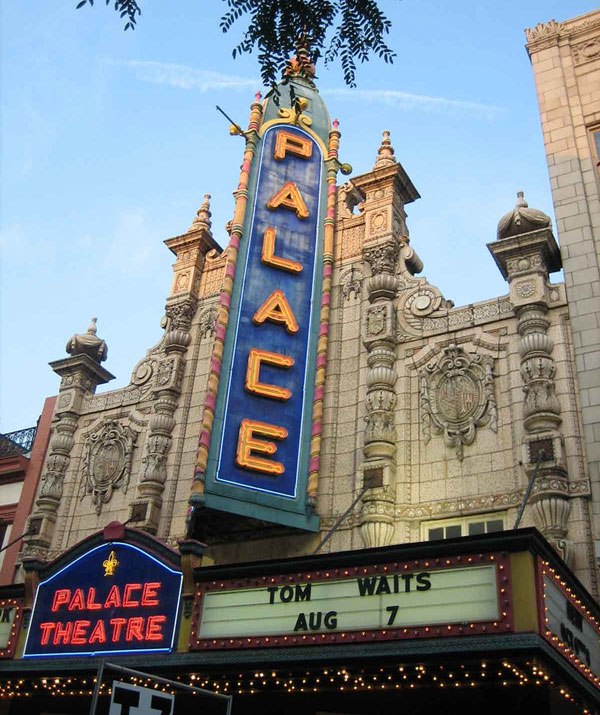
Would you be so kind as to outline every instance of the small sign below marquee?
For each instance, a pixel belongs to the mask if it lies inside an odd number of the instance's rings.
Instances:
[[[37,590],[24,650],[23,657],[82,656],[128,653],[168,652],[172,650],[176,632],[182,583],[182,573],[171,568],[137,546],[119,541],[109,541],[89,550],[40,583]]]

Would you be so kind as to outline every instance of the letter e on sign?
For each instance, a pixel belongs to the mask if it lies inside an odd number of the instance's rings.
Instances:
[[[146,688],[116,681],[113,681],[109,715],[172,715],[175,700],[172,694],[160,692],[153,688]]]

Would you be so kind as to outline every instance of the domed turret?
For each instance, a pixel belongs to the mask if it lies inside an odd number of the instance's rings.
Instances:
[[[528,204],[524,198],[524,192],[520,191],[517,194],[517,202],[514,209],[503,216],[498,223],[497,236],[498,240],[514,236],[529,233],[544,228],[549,228],[551,224],[551,218],[541,211],[528,207]]]

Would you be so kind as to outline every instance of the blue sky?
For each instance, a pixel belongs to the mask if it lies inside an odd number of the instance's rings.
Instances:
[[[1,180],[0,431],[7,432],[36,424],[45,397],[57,393],[59,380],[46,363],[65,357],[66,340],[76,332],[85,332],[92,316],[98,316],[98,333],[110,346],[106,368],[118,378],[101,390],[126,386],[134,365],[161,336],[160,322],[171,281],[172,255],[161,241],[186,231],[205,193],[211,193],[214,237],[224,246],[243,149],[243,140],[228,135],[228,123],[215,109],[216,103],[243,126],[255,91],[261,88],[255,57],[231,58],[241,29],[224,36],[217,25],[225,4],[219,0],[145,0],[136,32],[124,32],[117,14],[98,0],[95,7],[75,11],[75,0],[2,3],[2,139]],[[352,164],[356,175],[372,168],[383,129],[390,129],[397,156],[423,198],[407,207],[411,243],[424,262],[424,275],[458,306],[504,294],[507,288],[484,244],[494,240],[497,220],[514,205],[516,191],[523,189],[530,204],[553,215],[532,72],[524,46],[524,28],[552,19],[562,20],[596,9],[597,2],[580,0],[383,0],[382,6],[394,24],[388,42],[398,55],[393,66],[375,60],[359,67],[357,91],[345,88],[339,68],[318,67],[319,87],[342,132],[340,159]]]

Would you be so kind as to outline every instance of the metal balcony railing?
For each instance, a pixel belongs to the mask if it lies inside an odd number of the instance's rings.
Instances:
[[[30,451],[36,436],[37,426],[4,434],[0,434],[0,457],[13,456],[13,455],[26,454]]]

